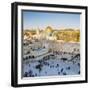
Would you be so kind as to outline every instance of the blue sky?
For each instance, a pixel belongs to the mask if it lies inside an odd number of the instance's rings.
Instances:
[[[27,11],[23,11],[23,28],[26,29],[33,29],[31,28],[36,29],[37,28],[44,29],[48,26],[51,26],[53,28],[57,28],[55,29],[62,28],[80,28],[80,14],[76,14],[66,13],[54,13],[56,12],[51,13],[45,12],[41,12]]]

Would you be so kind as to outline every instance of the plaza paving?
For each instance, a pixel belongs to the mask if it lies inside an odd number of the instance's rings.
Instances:
[[[75,57],[74,59],[73,57],[73,61],[71,58],[71,61],[69,60],[53,59],[44,60],[32,61],[31,60],[26,62],[25,60],[23,63],[23,77],[35,77],[46,76],[50,76],[65,75],[79,75],[80,73],[80,57],[78,58],[79,57]]]

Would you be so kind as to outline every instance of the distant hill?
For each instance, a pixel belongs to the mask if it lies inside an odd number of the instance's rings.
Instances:
[[[43,33],[47,36],[48,34],[48,36],[52,36],[57,38],[57,40],[62,40],[66,42],[72,41],[75,42],[80,42],[80,29],[67,28],[63,29],[57,29],[59,30],[54,29],[50,26],[48,26],[44,29],[46,30],[41,30],[37,29],[37,30],[33,29],[31,30],[28,29],[23,31],[24,33],[23,34],[29,37],[31,37],[36,34],[37,31],[38,30],[40,30],[39,31],[40,34],[44,34]]]

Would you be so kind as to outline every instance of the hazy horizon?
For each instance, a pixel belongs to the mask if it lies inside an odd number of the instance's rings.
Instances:
[[[52,12],[48,13],[50,12],[42,12],[28,11],[24,11],[22,12],[23,14],[23,27],[24,31],[26,29],[37,29],[37,28],[45,30],[44,29],[48,26],[50,26],[55,29],[66,28],[80,28],[80,14],[65,13],[59,12],[61,13],[54,13],[56,12],[50,13]]]

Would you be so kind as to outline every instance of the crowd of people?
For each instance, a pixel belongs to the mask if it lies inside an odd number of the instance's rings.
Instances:
[[[65,60],[68,58],[64,58],[60,60],[54,60],[50,58],[52,56],[53,57],[55,56],[53,55],[50,56],[48,56],[46,57],[41,60],[36,61],[32,62],[30,62],[27,64],[24,63],[23,66],[24,68],[23,73],[23,77],[30,77],[45,76],[60,75],[76,75],[80,74],[80,59],[79,61],[80,58],[78,56],[74,58],[75,59],[69,62],[65,62]],[[77,60],[76,61],[75,63],[72,62],[76,59],[79,59]],[[50,59],[52,60],[49,60]]]

